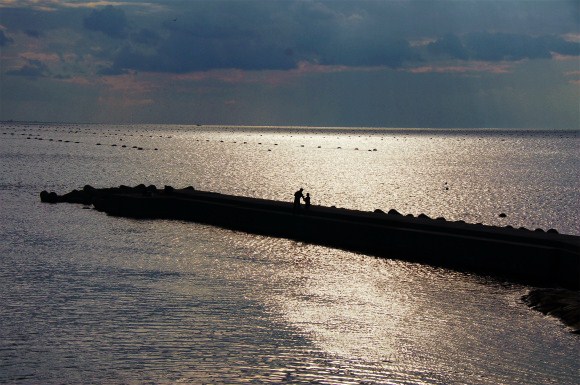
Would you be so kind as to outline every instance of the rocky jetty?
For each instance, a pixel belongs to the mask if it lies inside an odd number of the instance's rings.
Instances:
[[[314,205],[307,209],[293,210],[291,193],[287,202],[260,199],[200,191],[190,187],[178,189],[166,185],[163,189],[142,184],[134,187],[124,186],[97,189],[87,185],[81,190],[74,190],[63,195],[45,191],[40,194],[41,201],[48,203],[77,203],[94,206],[98,210],[114,216],[154,219],[177,219],[209,224],[234,230],[298,240],[382,257],[393,258],[493,276],[539,286],[559,286],[577,290],[580,286],[580,237],[549,231],[532,231],[510,227],[499,227],[465,223],[464,221],[448,221],[441,217],[433,219],[424,214],[416,216],[404,215],[395,210],[369,212]]]
[[[576,291],[557,288],[540,288],[532,290],[527,294],[522,297],[522,300],[533,309],[538,311],[546,315],[555,317],[559,319],[566,325],[572,329],[572,333],[580,334],[580,291]]]

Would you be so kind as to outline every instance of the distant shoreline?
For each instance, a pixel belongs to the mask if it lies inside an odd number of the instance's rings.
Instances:
[[[74,122],[42,121],[12,120],[0,120],[0,124],[21,124],[40,125],[44,124],[65,125],[123,126],[133,126],[137,125],[146,126],[179,126],[195,128],[231,128],[267,130],[271,129],[324,131],[322,132],[337,131],[359,131],[363,132],[372,131],[401,132],[428,132],[430,133],[441,132],[464,133],[469,132],[509,132],[520,133],[524,132],[539,133],[580,133],[580,129],[576,128],[549,128],[527,127],[395,127],[373,126],[339,126],[297,125],[276,125],[258,124],[254,125],[244,124],[212,123],[164,123],[124,122],[108,123],[110,122]]]

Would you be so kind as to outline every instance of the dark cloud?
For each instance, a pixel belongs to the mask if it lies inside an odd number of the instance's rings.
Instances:
[[[136,32],[131,34],[131,40],[136,43],[149,46],[157,44],[159,42],[160,38],[159,34],[149,29],[144,28]]]
[[[461,38],[455,35],[447,35],[427,45],[427,51],[434,55],[443,55],[454,58],[465,60],[498,61],[513,61],[525,59],[544,59],[551,58],[553,53],[576,56],[580,55],[580,43],[567,41],[560,37],[552,35],[546,36],[534,36],[515,34],[480,32],[467,34]]]
[[[113,38],[120,38],[126,36],[127,20],[124,10],[109,5],[101,9],[95,9],[88,16],[84,18],[83,23],[84,27],[87,29],[101,32]]]
[[[43,35],[42,34],[40,31],[29,29],[30,30],[25,30],[24,33],[28,36],[34,38],[39,38]]]
[[[260,70],[265,69],[282,70],[295,68],[299,61],[308,61],[331,65],[400,67],[404,62],[417,61],[421,59],[406,39],[400,39],[366,24],[357,13],[351,10],[345,13],[327,7],[335,3],[315,4],[303,4],[299,2],[280,2],[274,7],[266,3],[215,2],[194,4],[195,12],[186,13],[163,22],[163,37],[145,28],[131,37],[134,42],[148,45],[147,50],[128,45],[115,54],[112,67],[107,72],[118,72],[129,69],[159,72],[182,72],[232,68],[248,70]]]
[[[549,48],[543,43],[542,39],[535,38],[530,36],[505,34],[501,33],[496,34],[484,33],[474,33],[465,37],[465,45],[470,52],[472,59],[488,61],[513,60],[547,58],[551,58],[551,54]]]
[[[123,73],[127,70],[179,73],[204,70],[234,68],[248,70],[283,70],[296,67],[298,62],[306,61],[329,65],[341,65],[357,67],[380,66],[396,68],[429,60],[436,60],[440,56],[458,59],[491,61],[550,58],[553,52],[577,55],[578,48],[576,43],[567,42],[553,33],[573,33],[579,22],[569,13],[578,7],[571,2],[555,1],[556,6],[540,3],[493,1],[460,2],[452,1],[425,2],[421,1],[327,1],[317,2],[289,1],[265,2],[239,1],[235,2],[215,0],[179,3],[179,8],[171,8],[172,2],[167,3],[169,8],[182,11],[177,13],[166,12],[156,26],[152,24],[142,27],[129,35],[131,44],[127,44],[111,56],[112,66],[101,71],[108,73]],[[117,23],[118,27],[105,29],[103,20],[114,20],[112,14],[123,15],[119,9],[109,6],[91,14],[98,26],[92,27],[117,38],[128,29],[125,18]],[[442,36],[426,47],[415,46],[414,40]],[[554,35],[545,34],[549,29]]]
[[[142,12],[149,5],[155,5],[156,1],[130,6],[108,6],[89,11],[85,8],[56,7],[52,13],[22,8],[3,8],[0,22],[8,31],[21,30],[31,37],[41,37],[48,29],[64,28],[81,34],[73,49],[77,55],[90,55],[112,64],[99,69],[100,74],[122,74],[130,70],[177,73],[215,69],[280,70],[295,68],[300,61],[357,67],[382,66],[393,68],[443,58],[491,61],[548,58],[554,53],[578,55],[578,44],[565,41],[558,36],[565,33],[578,33],[578,3],[573,1],[529,2],[483,1],[352,1],[241,1],[211,0],[187,1],[167,0],[154,12]],[[416,41],[440,37],[427,46],[417,46]],[[0,36],[0,44],[9,44],[7,36]],[[96,31],[101,33],[91,34],[86,31]],[[62,49],[70,49],[61,43]]]
[[[567,41],[559,37],[551,35],[553,36],[544,36],[539,38],[540,42],[545,45],[546,48],[553,52],[564,55],[580,56],[580,42],[575,42]]]
[[[50,30],[68,28],[75,31],[83,27],[80,21],[82,21],[83,10],[74,8],[63,8],[56,11],[49,12],[26,8],[19,8],[15,6],[14,8],[1,8],[0,15],[0,24],[10,31],[21,31],[25,33],[28,31],[36,31],[40,33]]]
[[[173,31],[156,49],[154,54],[143,53],[130,46],[125,47],[117,53],[113,65],[108,72],[120,72],[130,69],[144,71],[182,73],[192,71],[200,71],[214,69],[234,68],[249,70],[272,69],[287,69],[294,68],[296,63],[286,52],[285,47],[277,46],[273,43],[266,43],[240,38],[231,38],[226,40],[202,38],[192,35]]]
[[[9,44],[13,43],[13,39],[5,35],[4,31],[0,30],[0,46],[5,46]]]
[[[38,60],[28,59],[26,64],[20,68],[16,70],[7,71],[6,73],[9,75],[26,77],[33,78],[38,78],[45,77],[49,76],[50,72],[48,66],[44,63]]]
[[[431,54],[438,55],[443,55],[463,60],[466,60],[470,57],[460,38],[455,35],[448,34],[434,42],[428,44],[427,49]]]

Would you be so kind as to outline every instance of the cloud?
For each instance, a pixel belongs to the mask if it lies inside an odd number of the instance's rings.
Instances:
[[[208,121],[224,119],[217,106],[234,106],[242,122],[258,122],[268,105],[275,111],[284,111],[285,118],[276,121],[308,122],[309,116],[326,116],[318,124],[445,124],[433,105],[442,106],[455,126],[453,114],[471,99],[474,106],[513,91],[524,106],[527,100],[551,98],[566,106],[557,111],[573,111],[577,123],[578,75],[569,73],[577,68],[580,38],[577,1],[463,1],[289,0],[111,0],[0,0],[0,31],[2,86],[21,98],[44,98],[45,108],[58,109],[55,94],[84,109],[99,98],[111,102],[102,119],[113,119],[108,114],[114,110],[123,119],[122,100],[129,100],[125,105],[148,106],[167,118],[193,112],[189,106],[197,105]],[[501,103],[487,102],[490,117]],[[490,96],[482,97],[481,89],[490,88]],[[537,110],[552,108],[539,102]],[[435,111],[431,116],[422,114],[425,109]],[[49,89],[70,90],[71,95]],[[148,88],[139,88],[141,82],[148,82]],[[449,101],[439,95],[449,92]],[[546,111],[545,116],[559,117]]]
[[[173,29],[155,48],[152,54],[127,44],[115,54],[112,66],[106,71],[121,73],[125,70],[133,70],[159,72],[181,73],[214,69],[223,69],[234,68],[248,70],[277,69],[289,69],[295,67],[295,59],[287,54],[286,47],[273,41],[259,37],[250,37],[239,35],[229,35],[223,38],[200,36],[195,32]],[[155,40],[149,39],[150,44]]]
[[[0,1],[4,6],[0,21],[9,30],[21,30],[29,36],[47,38],[49,30],[62,37],[65,29],[75,38],[58,48],[71,50],[79,56],[90,53],[99,58],[100,63],[90,70],[101,75],[125,74],[131,70],[177,74],[200,71],[236,69],[251,71],[297,69],[301,62],[328,66],[410,68],[448,60],[501,62],[578,55],[578,41],[569,41],[577,34],[577,22],[568,12],[575,9],[570,2],[555,1],[554,5],[494,1],[472,2],[374,1],[221,1],[109,1],[68,2],[57,0],[11,2]],[[36,5],[53,10],[49,12],[31,8]]]
[[[465,39],[465,45],[470,52],[470,56],[477,60],[493,61],[530,59],[547,58],[551,58],[551,54],[549,49],[540,39],[528,36],[507,34],[474,33],[468,35]]]
[[[491,62],[506,61],[515,61],[525,59],[551,59],[555,54],[576,56],[580,55],[580,43],[566,40],[564,38],[553,35],[534,36],[517,34],[478,32],[460,36],[449,34],[426,45],[428,53],[437,56],[441,55],[462,60],[487,61]]]
[[[409,68],[404,71],[417,74],[432,73],[455,73],[459,74],[480,73],[505,74],[512,72],[512,66],[504,62],[500,63],[478,62],[474,61],[472,62],[467,62],[462,65],[451,65],[448,63],[444,63],[440,65],[429,65]]]
[[[327,65],[345,65],[357,67],[376,66],[399,67],[405,63],[421,60],[420,56],[407,40],[391,36],[384,31],[374,29],[377,20],[372,21],[371,28],[365,24],[369,15],[351,10],[334,10],[331,3],[317,3],[285,2],[272,5],[266,2],[227,3],[228,7],[226,13],[223,2],[190,4],[190,12],[185,12],[174,18],[166,19],[162,24],[163,30],[158,33],[147,27],[131,35],[132,42],[147,45],[146,49],[128,43],[115,53],[111,67],[104,69],[102,73],[123,73],[127,70],[179,73],[217,69],[267,70],[287,70],[297,68],[298,63],[305,61]]]
[[[131,40],[136,43],[149,46],[155,45],[159,42],[160,38],[159,34],[152,30],[144,28],[138,31],[131,34]]]
[[[42,35],[43,34],[39,31],[30,29],[29,30],[25,30],[24,33],[29,37],[36,38],[40,38]]]
[[[33,59],[27,59],[27,63],[18,69],[5,72],[9,75],[33,78],[47,77],[50,73],[48,66],[44,63],[39,60]]]
[[[469,59],[469,55],[465,47],[458,36],[449,34],[435,41],[428,44],[427,49],[431,54],[438,55],[445,55],[454,58],[465,60]]]
[[[9,44],[13,43],[13,39],[5,35],[4,31],[0,30],[0,46],[5,46]]]
[[[84,27],[87,29],[104,33],[104,34],[114,38],[121,38],[125,36],[127,25],[127,19],[125,13],[122,9],[116,8],[111,5],[108,5],[101,9],[94,9],[88,16],[84,18],[83,23]]]

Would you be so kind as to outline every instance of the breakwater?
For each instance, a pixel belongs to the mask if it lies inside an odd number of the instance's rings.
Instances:
[[[293,239],[300,241],[334,247],[382,257],[393,258],[500,277],[515,281],[539,285],[556,285],[578,290],[580,283],[580,237],[549,232],[497,227],[421,217],[406,217],[393,210],[386,213],[379,210],[368,212],[333,207],[313,206],[309,209],[293,210],[292,203],[198,191],[192,188],[177,189],[167,186],[162,190],[152,186],[140,185],[136,187],[121,186],[114,188],[95,189],[90,186],[61,195],[42,191],[41,200],[48,203],[61,202],[91,204],[98,210],[114,216],[137,218],[157,218],[193,221],[246,232]]]

